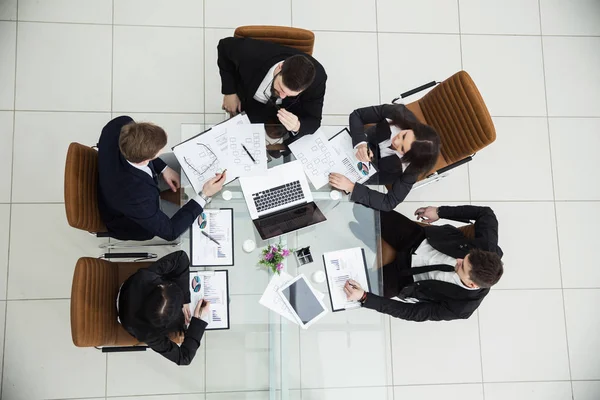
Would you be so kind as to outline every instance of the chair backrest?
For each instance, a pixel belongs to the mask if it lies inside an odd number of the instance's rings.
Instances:
[[[461,160],[491,144],[496,139],[496,133],[491,117],[479,91],[468,73],[464,71],[459,71],[438,85],[423,97],[407,106],[416,115],[418,119],[434,128],[440,136],[442,145],[440,157],[434,170]]]
[[[106,225],[102,222],[98,208],[97,196],[98,178],[98,155],[96,150],[75,142],[70,144],[67,154],[65,166],[64,191],[65,208],[68,222],[70,226],[90,232],[106,232]]]
[[[82,257],[77,262],[73,277],[71,296],[71,330],[73,343],[79,347],[106,346],[129,346],[140,344],[138,340],[125,331],[117,320],[116,299],[120,285],[137,270],[149,266],[150,262],[128,263],[114,263],[96,258]]]
[[[272,42],[287,46],[292,47],[308,54],[312,56],[314,45],[314,33],[308,30],[298,28],[279,26],[255,25],[253,26],[242,26],[237,28],[234,33],[234,37],[241,38],[250,38]]]

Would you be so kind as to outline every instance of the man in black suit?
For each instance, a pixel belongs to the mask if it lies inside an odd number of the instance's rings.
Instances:
[[[161,128],[151,123],[137,123],[127,116],[121,116],[112,120],[103,128],[98,145],[98,167],[99,173],[98,204],[101,217],[107,228],[111,237],[121,240],[148,240],[156,236],[169,241],[177,239],[193,222],[201,213],[203,208],[213,195],[220,191],[226,178],[224,173],[218,175],[206,182],[201,193],[187,203],[170,218],[160,208],[159,174],[174,193],[180,186],[179,174],[158,157],[167,143],[167,133]]]
[[[498,245],[498,222],[491,208],[474,206],[442,207],[419,208],[414,214],[428,224],[442,218],[464,222],[474,220],[475,238],[469,239],[458,229],[450,225],[424,227],[396,212],[381,212],[382,236],[397,252],[395,261],[383,267],[384,297],[366,292],[353,279],[347,282],[344,289],[349,299],[360,301],[363,307],[375,310],[402,319],[415,321],[467,319],[475,311],[492,286],[498,282],[503,273],[502,251]],[[398,296],[399,301],[389,299]]]
[[[320,127],[327,76],[321,64],[309,55],[293,48],[261,40],[228,37],[220,40],[218,47],[218,64],[221,78],[223,99],[223,109],[233,116],[244,110],[252,123],[276,123],[278,120],[289,134],[289,138],[284,143],[287,144],[306,134],[313,134]]]

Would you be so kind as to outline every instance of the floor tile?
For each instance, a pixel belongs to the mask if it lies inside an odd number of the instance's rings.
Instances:
[[[105,395],[106,356],[94,348],[77,348],[72,344],[69,320],[70,311],[69,300],[46,300],[42,301],[13,301],[8,303],[7,314],[7,323],[4,362],[2,399],[22,400],[54,398],[97,397]],[[44,340],[40,340],[39,330],[33,329],[31,316],[35,316],[35,323],[44,327]]]
[[[183,140],[186,140],[181,137],[181,124],[198,124],[203,126],[204,120],[204,114],[173,114],[151,113],[128,113],[129,116],[138,122],[151,122],[162,127],[167,132],[168,138],[168,142],[165,151],[169,150]],[[115,118],[121,114],[113,113],[112,118]]]
[[[260,296],[256,295],[246,295],[242,296],[230,295],[230,330],[207,332],[205,344],[206,348],[206,364],[211,367],[206,369],[206,392],[212,392],[229,390],[234,391],[268,390],[269,384],[269,339],[268,310],[258,303]]]
[[[27,0],[19,0],[18,5],[18,17],[20,21],[64,22],[79,23],[87,23],[108,24],[112,23],[112,0],[91,0],[86,1],[70,0],[55,0],[49,1]]]
[[[598,133],[600,126],[600,118],[589,119],[585,118],[549,118],[550,141],[552,156],[552,167],[556,200],[600,200],[600,185],[592,183],[600,181],[600,161],[593,150],[600,145],[600,137]],[[576,132],[577,139],[573,140],[573,132]]]
[[[594,262],[597,244],[595,227],[600,223],[600,202],[556,202],[557,227],[560,253],[563,287],[570,288],[600,287],[600,272]],[[582,215],[584,223],[582,223]]]
[[[17,0],[5,0],[0,3],[0,20],[16,20],[17,16]]]
[[[546,112],[543,73],[541,41],[539,37],[517,36],[473,36],[462,36],[463,67],[471,75],[479,90],[492,116],[545,116]]]
[[[459,0],[461,33],[488,34],[521,34],[540,35],[540,20],[538,2],[537,0],[517,0],[486,2],[481,2],[474,0]]]
[[[291,2],[272,0],[255,0],[251,2],[243,0],[234,0],[226,2],[218,0],[205,0],[205,27],[235,28],[244,25],[266,25],[291,26]]]
[[[77,260],[81,257],[87,256],[96,257],[102,252],[98,246],[107,240],[97,238],[86,232],[71,228],[66,222],[64,204],[13,204],[12,209],[11,232],[9,263],[8,299],[15,299],[70,298],[73,271]],[[32,251],[43,256],[43,262],[32,262]]]
[[[0,111],[0,143],[3,143],[0,147],[0,170],[8,172],[5,176],[4,190],[0,194],[0,203],[6,203],[10,202],[11,196],[11,181],[12,177],[10,171],[12,170],[13,158],[13,112],[5,111]]]
[[[561,288],[561,280],[558,251],[554,204],[550,202],[487,202],[474,205],[486,205],[492,208],[499,222],[499,244],[503,251],[504,274],[496,287],[503,289]],[[535,235],[532,236],[529,226],[531,217],[535,215]]]
[[[6,319],[5,320],[6,314],[6,303],[8,303],[4,301],[0,301],[0,344],[2,344],[2,346],[0,346],[0,360],[3,360],[4,344],[5,325]],[[2,379],[0,379],[0,395],[2,394],[1,389],[2,391]],[[4,362],[0,361],[0,366],[2,366]],[[0,369],[1,373],[2,369]]]
[[[377,41],[376,34],[370,33],[316,32],[315,37],[315,46],[313,55],[324,67],[328,77],[323,110],[323,114],[336,114],[349,115],[354,109],[365,106],[379,104],[379,85],[377,68]],[[357,58],[356,51],[357,47],[361,49],[361,55]]]
[[[428,400],[441,398],[449,400],[483,400],[483,390],[481,384],[461,384],[459,385],[434,385],[428,386],[424,385],[420,386],[398,386],[394,387],[394,391],[395,399]]]
[[[377,21],[375,0],[332,0],[325,2],[317,0],[292,0],[292,8],[293,26],[305,29],[312,30],[353,31],[377,31],[376,23]],[[339,13],[343,9],[343,18]]]
[[[569,371],[565,331],[565,326],[561,290],[492,290],[479,308],[481,345],[484,381],[489,382],[560,380],[569,380]]]
[[[572,381],[573,389],[573,400],[597,400],[600,393],[600,381]]]
[[[600,116],[600,110],[598,106],[600,102],[600,37],[585,37],[580,38],[568,37],[543,37],[544,64],[549,116],[577,116],[586,117],[591,116],[596,117]]]
[[[392,388],[386,387],[379,387],[359,388],[353,387],[351,388],[327,389],[306,389],[302,390],[302,400],[336,400],[340,399],[351,400],[362,400],[367,398],[381,400],[393,400],[393,395]]]
[[[496,141],[477,153],[470,165],[470,174],[471,194],[473,201],[506,200],[553,200],[550,149],[548,134],[548,127],[546,118],[518,118],[498,117],[493,119],[497,134]]]
[[[564,291],[568,341],[570,358],[572,379],[577,380],[581,380],[600,379],[600,359],[596,356],[600,350],[600,339],[596,333],[600,328],[600,317],[595,310],[596,305],[600,303],[600,289],[568,289]]]
[[[36,23],[19,23],[18,41],[17,84],[16,109],[28,110],[110,111],[111,53],[111,26],[68,24]]]
[[[7,276],[8,262],[9,236],[10,208],[10,204],[0,204],[0,300],[6,299],[7,289]],[[0,308],[2,308],[1,304]]]
[[[203,112],[203,81],[202,77],[203,59],[203,30],[198,28],[133,27],[115,26],[113,98],[113,109],[118,112],[169,112],[180,113],[184,112],[199,113]],[[158,53],[161,57],[157,58]]]
[[[476,165],[472,166],[462,165],[452,170],[440,180],[418,188],[414,187],[406,198],[406,201],[423,202],[439,201],[470,202],[469,179],[469,169],[478,167]],[[478,160],[475,157],[471,164],[477,164]]]
[[[205,92],[205,113],[216,113],[223,114],[222,108],[223,98],[221,91],[221,80],[217,63],[217,46],[220,39],[233,36],[233,29],[206,29],[205,31],[205,68],[204,72]]]
[[[109,113],[62,113],[40,112],[17,112],[15,120],[15,133],[12,202],[64,202],[64,172],[66,156],[69,144],[74,141],[89,146],[95,145],[98,141],[102,129],[111,119]]]
[[[406,32],[429,33],[459,33],[459,24],[458,7],[457,2],[450,2],[442,0],[428,0],[416,2],[408,0],[377,0],[378,31],[383,32]]]
[[[468,320],[415,322],[392,318],[391,322],[392,336],[394,385],[426,384],[431,383],[472,383],[481,381],[481,367],[478,330],[478,317],[475,312]],[[453,341],[451,345],[441,338],[461,338]]]
[[[540,8],[542,23],[542,34],[547,35],[600,35],[600,28],[597,17],[600,13],[600,3],[593,0],[578,0],[566,2],[559,0],[540,0]]]
[[[178,366],[157,353],[149,349],[144,352],[118,353],[109,353],[107,363],[108,372],[107,377],[107,396],[141,395],[146,394],[193,393],[202,393],[205,389],[205,378],[206,370],[205,355],[207,342],[206,333],[196,354],[190,365],[183,367]],[[134,375],[130,371],[135,371]]]
[[[114,3],[114,23],[121,25],[147,25],[203,27],[203,2],[194,0],[180,0],[174,1],[154,0],[150,1],[146,0],[119,0]]]
[[[503,400],[507,399],[516,400],[572,400],[571,385],[569,381],[563,382],[536,382],[514,383],[490,383],[484,385],[485,395],[485,400]]]
[[[0,22],[0,23],[0,109],[10,110],[14,108],[15,64],[16,34],[17,22]]]
[[[128,396],[122,397],[111,397],[110,400],[205,400],[205,393],[196,393],[194,394],[189,394],[161,395],[155,396],[151,395],[145,396],[138,396],[132,397]]]
[[[248,392],[233,392],[211,393],[206,393],[206,400],[273,400],[269,391],[250,391]],[[301,400],[301,394],[300,390],[291,390],[286,393],[286,400]],[[276,400],[283,399],[281,392],[276,392],[274,395]]]
[[[387,317],[371,310],[358,309],[345,312],[330,312],[307,330],[300,331],[301,370],[302,388],[325,388],[350,386],[357,387],[387,386],[392,384],[390,359],[389,338],[386,334]],[[330,302],[326,299],[327,306],[330,310]],[[361,369],[360,365],[369,366]]]
[[[379,59],[381,98],[383,103],[389,103],[402,93],[432,81],[441,81],[461,70],[461,60],[460,39],[458,35],[433,35],[380,33],[379,38]],[[416,100],[426,94],[429,89],[404,99],[404,103],[409,103]],[[406,62],[406,54],[419,54],[419,62]],[[398,52],[397,48],[402,48],[403,52]],[[429,49],[423,53],[422,49]]]

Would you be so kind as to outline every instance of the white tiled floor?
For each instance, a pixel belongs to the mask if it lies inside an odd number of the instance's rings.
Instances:
[[[343,125],[354,108],[389,101],[400,93],[431,80],[442,80],[463,67],[473,76],[497,126],[497,141],[441,182],[413,192],[399,210],[411,213],[417,206],[467,203],[491,205],[500,220],[500,244],[505,251],[506,275],[470,320],[438,323],[411,323],[368,312],[334,313],[308,331],[292,331],[286,365],[294,376],[288,382],[293,400],[373,399],[550,400],[596,400],[600,398],[600,316],[600,275],[596,264],[597,228],[600,223],[600,171],[600,2],[596,0],[350,0],[176,0],[0,0],[0,166],[6,180],[0,198],[0,351],[2,399],[29,399],[269,400],[267,312],[255,303],[267,279],[247,267],[231,279],[233,324],[231,331],[207,333],[195,363],[181,370],[151,353],[107,354],[72,346],[69,329],[69,301],[72,272],[77,257],[98,255],[97,240],[66,225],[62,193],[64,159],[68,142],[95,143],[104,123],[123,112],[166,127],[171,145],[180,141],[180,123],[211,123],[220,120],[220,85],[216,60],[216,43],[242,24],[271,24],[309,28],[316,32],[315,57],[323,63],[329,76],[324,121]]]

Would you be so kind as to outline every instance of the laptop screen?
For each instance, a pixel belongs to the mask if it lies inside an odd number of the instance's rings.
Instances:
[[[312,202],[293,207],[289,209],[262,217],[253,221],[262,239],[268,239],[274,237],[325,221],[325,217],[315,203]]]

